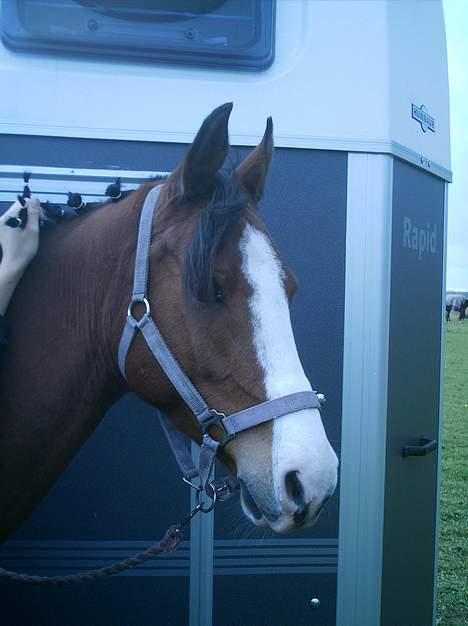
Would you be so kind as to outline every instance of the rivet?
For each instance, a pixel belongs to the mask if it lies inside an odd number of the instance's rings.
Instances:
[[[312,598],[310,601],[310,606],[315,609],[319,608],[320,606],[320,600],[317,598]]]

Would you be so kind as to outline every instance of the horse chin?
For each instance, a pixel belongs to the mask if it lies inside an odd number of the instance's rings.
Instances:
[[[319,517],[319,513],[315,517],[309,518],[303,522],[299,524],[295,523],[293,516],[286,515],[282,515],[275,520],[268,524],[271,530],[275,533],[279,535],[284,535],[289,534],[312,527],[317,521]]]

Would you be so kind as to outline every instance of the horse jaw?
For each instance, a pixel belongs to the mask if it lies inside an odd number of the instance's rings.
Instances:
[[[286,415],[268,424],[246,431],[228,450],[235,460],[242,487],[241,503],[245,514],[257,526],[269,526],[278,533],[288,532],[298,527],[309,526],[315,522],[323,504],[334,492],[337,481],[338,459],[326,437],[319,411],[315,409],[308,409]],[[258,363],[262,371],[266,398],[268,400],[292,393],[311,389],[299,359],[292,330],[282,267],[266,233],[246,224],[240,242],[243,273],[252,290],[249,302],[253,340]]]

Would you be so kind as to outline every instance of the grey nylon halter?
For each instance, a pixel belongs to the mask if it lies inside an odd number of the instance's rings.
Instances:
[[[264,402],[228,416],[223,413],[209,407],[198,391],[185,374],[165,341],[151,316],[151,309],[147,295],[149,264],[149,248],[151,240],[153,216],[162,186],[158,185],[150,190],[143,205],[139,226],[132,297],[118,351],[118,359],[120,371],[125,379],[125,364],[130,347],[137,331],[141,332],[151,352],[181,397],[196,417],[203,434],[198,469],[194,465],[187,445],[188,437],[177,430],[167,416],[160,412],[163,427],[177,461],[182,471],[185,481],[192,485],[193,478],[199,477],[201,489],[206,491],[207,486],[211,486],[210,497],[214,500],[229,496],[235,485],[235,479],[226,479],[217,495],[213,484],[209,482],[218,449],[229,441],[239,432],[290,413],[310,408],[320,409],[320,401],[315,391],[302,391]],[[145,305],[145,314],[138,320],[134,317],[133,311],[137,302]],[[211,426],[220,427],[224,438],[220,441],[214,439],[209,432]]]

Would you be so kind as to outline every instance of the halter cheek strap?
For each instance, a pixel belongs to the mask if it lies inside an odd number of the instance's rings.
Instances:
[[[320,407],[320,401],[314,391],[304,391],[288,395],[259,404],[228,416],[214,409],[211,409],[186,375],[165,341],[151,316],[151,309],[148,297],[149,250],[151,239],[153,216],[161,190],[161,184],[149,190],[143,206],[139,226],[132,296],[118,351],[119,368],[124,378],[127,355],[136,333],[141,332],[151,352],[181,397],[194,414],[202,430],[203,435],[198,468],[193,463],[187,444],[188,438],[176,429],[169,418],[161,412],[161,419],[164,430],[186,481],[190,482],[199,476],[201,488],[206,490],[207,486],[219,491],[212,500],[227,498],[235,487],[235,479],[226,479],[220,487],[213,486],[209,481],[219,447],[224,445],[238,433],[257,425],[300,410]],[[224,435],[221,441],[215,440],[209,433],[210,426],[217,426]],[[145,312],[139,320],[134,317],[134,309],[137,303],[145,304]]]

